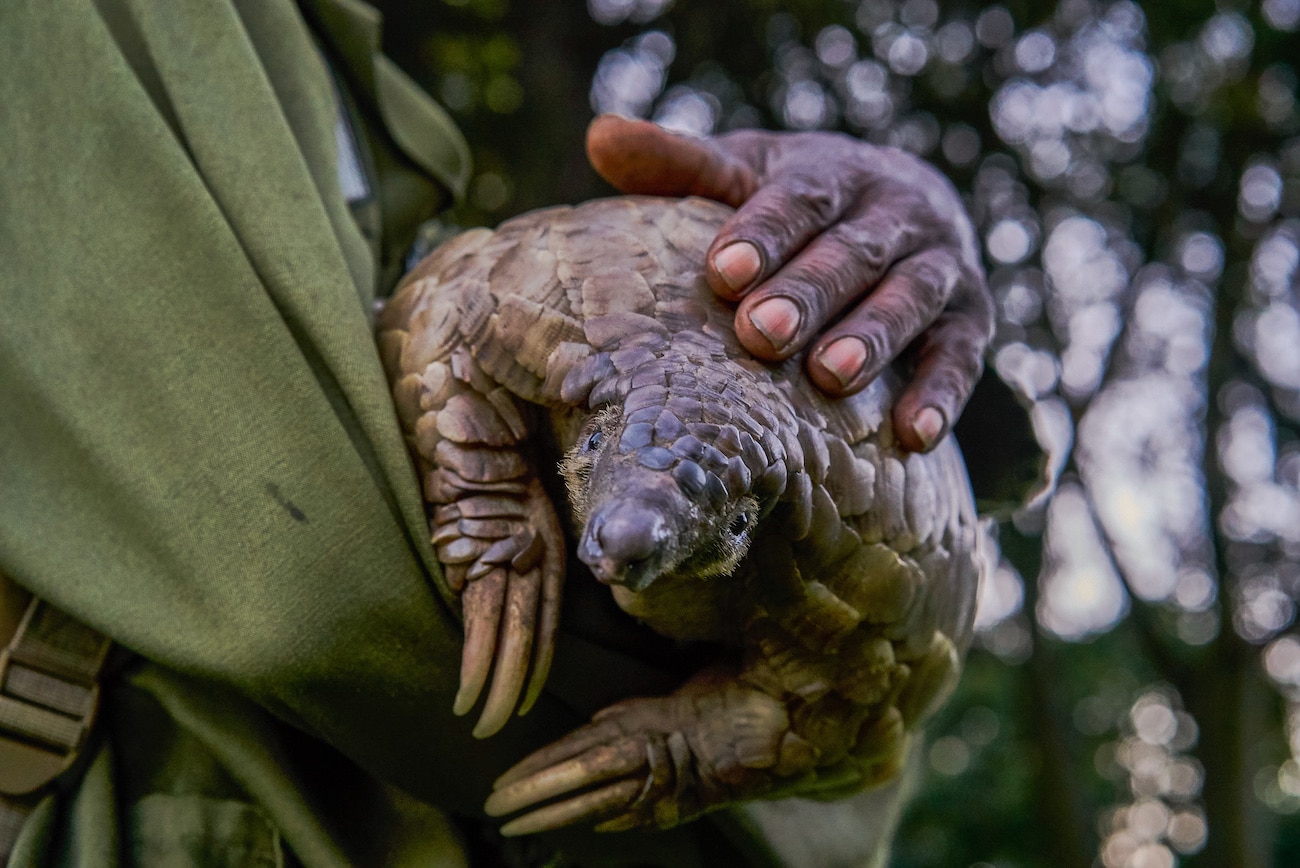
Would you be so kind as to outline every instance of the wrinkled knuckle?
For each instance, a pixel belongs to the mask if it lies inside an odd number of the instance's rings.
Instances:
[[[966,380],[972,381],[978,378],[982,372],[984,364],[984,356],[982,343],[978,341],[961,341],[951,356],[953,367],[963,375]]]
[[[849,266],[860,277],[875,280],[889,267],[893,260],[893,250],[891,245],[882,233],[871,231],[864,227],[846,223],[840,224],[827,235],[839,254],[839,258]]]
[[[797,178],[792,180],[785,186],[796,206],[802,211],[807,222],[811,225],[822,227],[829,225],[837,219],[841,211],[841,198],[835,188],[810,178]]]
[[[960,278],[959,268],[951,258],[942,256],[925,256],[909,260],[904,271],[904,275],[912,286],[913,292],[928,298],[939,299],[948,299]]]

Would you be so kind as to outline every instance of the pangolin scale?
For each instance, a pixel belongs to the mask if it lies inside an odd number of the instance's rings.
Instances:
[[[491,230],[468,231],[435,251],[408,276],[380,317],[379,340],[405,436],[418,464],[447,595],[463,608],[467,634],[456,712],[469,712],[488,688],[476,735],[495,733],[516,708],[525,712],[544,685],[557,628],[566,549],[574,549],[593,576],[609,586],[619,606],[666,637],[713,642],[727,650],[673,694],[627,700],[598,713],[592,723],[523,760],[499,780],[486,808],[498,817],[522,812],[502,830],[517,835],[587,820],[602,829],[668,827],[736,801],[794,795],[833,798],[890,780],[899,774],[912,734],[950,691],[969,641],[981,556],[976,514],[962,458],[951,436],[928,454],[907,454],[894,443],[888,411],[897,380],[888,373],[857,396],[836,402],[823,398],[802,375],[802,357],[772,366],[749,358],[734,336],[732,310],[716,300],[703,279],[704,252],[731,210],[708,201],[621,197],[525,214]],[[572,539],[541,483],[536,442],[560,443]]]

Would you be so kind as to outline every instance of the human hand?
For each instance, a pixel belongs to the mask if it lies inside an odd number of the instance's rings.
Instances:
[[[892,410],[895,433],[906,448],[921,452],[933,447],[952,426],[979,377],[994,318],[975,235],[956,190],[937,170],[910,154],[830,133],[782,133],[748,129],[703,139],[673,134],[649,122],[606,115],[595,118],[587,133],[587,152],[595,170],[623,193],[706,197],[738,208],[707,251],[707,280],[719,297],[739,303],[735,324],[740,341],[755,357],[782,360],[811,345],[806,364],[809,378],[830,397],[846,396],[863,388],[910,345],[917,368]]]

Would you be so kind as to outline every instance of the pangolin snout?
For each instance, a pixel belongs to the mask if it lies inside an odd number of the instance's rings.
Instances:
[[[671,531],[662,514],[651,506],[633,501],[618,501],[595,512],[588,521],[578,548],[578,557],[590,567],[598,579],[607,584],[620,584],[639,592],[657,576],[665,560],[665,554],[671,538]]]

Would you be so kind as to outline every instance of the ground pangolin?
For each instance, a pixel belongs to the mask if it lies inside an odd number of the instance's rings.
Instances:
[[[698,199],[616,198],[525,214],[496,229],[465,232],[416,267],[381,315],[379,339],[405,435],[417,461],[448,593],[463,606],[466,636],[456,713],[469,712],[492,679],[475,735],[488,736],[535,699],[546,678],[558,619],[566,544],[612,592],[620,607],[668,638],[713,641],[728,650],[670,696],[625,701],[598,713],[592,723],[523,760],[499,780],[486,808],[497,817],[528,810],[502,830],[515,835],[591,820],[604,829],[673,825],[725,804],[757,797],[848,794],[898,775],[911,734],[949,692],[968,641],[980,559],[974,506],[961,455],[950,437],[929,454],[907,454],[894,445],[888,410],[895,383],[888,375],[847,401],[827,401],[803,377],[800,358],[772,366],[748,358],[733,333],[733,311],[716,300],[703,280],[704,254],[730,209]],[[540,479],[532,442],[557,441],[576,538],[568,541]]]

